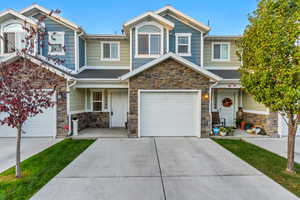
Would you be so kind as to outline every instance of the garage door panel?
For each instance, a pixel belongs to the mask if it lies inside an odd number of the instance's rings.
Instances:
[[[197,130],[197,125],[196,121],[197,117],[197,105],[198,93],[196,92],[142,92],[140,98],[140,132],[141,136],[194,136],[198,135]]]
[[[23,137],[52,137],[56,135],[56,107],[52,107],[54,108],[49,108],[44,111],[44,113],[41,113],[31,118],[30,118],[24,123],[23,128],[24,132]],[[5,125],[0,125],[0,137],[16,137],[17,131],[17,130],[12,128]],[[0,118],[3,119],[6,115],[5,113],[0,113]],[[56,96],[53,96],[53,101],[55,97]]]

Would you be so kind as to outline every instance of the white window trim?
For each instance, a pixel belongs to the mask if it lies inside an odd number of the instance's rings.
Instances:
[[[230,42],[212,42],[211,46],[212,44],[211,49],[212,49],[211,54],[212,58],[211,56],[213,62],[229,62],[230,60],[230,56],[231,58],[230,53],[231,51]],[[228,45],[228,58],[226,59],[215,59],[214,56],[214,45],[217,44],[221,44],[219,45],[226,44]]]
[[[180,56],[191,56],[191,39],[192,33],[175,33],[175,42],[176,54],[178,54]],[[178,53],[178,37],[188,37],[188,53]]]
[[[62,49],[63,51],[61,52],[51,52],[52,50],[52,46],[50,45],[48,45],[48,55],[55,56],[64,56],[65,54],[65,49],[64,51],[65,44],[65,32],[61,31],[49,31],[48,34],[48,42],[49,40],[49,39],[52,33],[59,33],[63,35],[63,40],[62,45],[63,49]]]
[[[10,31],[5,31],[5,28],[10,25],[13,24],[17,24],[21,26],[22,26],[22,22],[15,20],[10,20],[6,21],[7,22],[1,24],[0,27],[1,30],[0,31],[1,36],[4,37],[4,33],[6,33]],[[8,56],[13,54],[16,52],[9,53],[5,53],[4,51],[5,43],[1,38],[0,40],[0,55]],[[17,29],[18,30],[12,32],[16,33],[23,32],[27,33],[25,32],[27,31],[23,30]],[[16,38],[16,35],[15,36]]]
[[[93,89],[89,92],[91,93],[90,97],[91,109],[92,112],[105,112],[104,107],[104,89]],[[93,107],[94,100],[93,99],[93,94],[96,92],[101,92],[102,94],[102,100],[100,101],[95,101],[98,102],[102,102],[101,109],[100,111],[95,111]]]
[[[102,41],[103,42],[100,42],[101,47],[101,51],[100,54],[101,52],[100,60],[103,61],[120,61],[120,42],[118,41]],[[110,44],[110,52],[111,50],[111,44],[117,44],[118,46],[118,50],[117,54],[118,58],[104,58],[103,55],[104,51],[103,50],[103,45],[106,44]]]
[[[163,44],[164,40],[163,35],[163,28],[160,24],[153,22],[144,22],[135,27],[135,58],[156,58],[160,57],[163,53]],[[156,35],[160,35],[161,40],[160,49],[160,54],[155,55],[147,54],[138,54],[138,36],[139,34]],[[138,29],[145,25],[150,25],[158,27],[160,29],[160,33],[156,33],[142,32],[138,32]],[[149,40],[149,54],[150,52],[150,38]]]

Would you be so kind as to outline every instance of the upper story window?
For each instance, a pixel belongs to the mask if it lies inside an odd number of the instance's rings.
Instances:
[[[191,38],[192,34],[190,33],[176,33],[176,53],[181,56],[191,56]]]
[[[136,57],[159,57],[162,53],[162,28],[160,25],[152,23],[147,23],[136,28],[137,32],[136,37]]]
[[[106,61],[119,61],[120,59],[120,42],[110,41],[106,42],[101,42],[101,60]]]
[[[48,32],[48,37],[49,49],[48,54],[51,55],[65,55],[64,44],[65,44],[64,39],[65,32]]]
[[[15,24],[10,24],[6,25],[3,29],[4,45],[4,49],[3,53],[12,53],[16,51],[14,50],[21,50],[26,47],[25,39],[26,33],[21,24],[13,23]]]
[[[226,42],[221,42],[217,43],[212,43],[212,61],[230,61],[230,43]]]

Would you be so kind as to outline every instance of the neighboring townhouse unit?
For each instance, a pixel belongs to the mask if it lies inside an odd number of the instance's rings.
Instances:
[[[212,112],[220,112],[220,118],[225,119],[226,126],[235,126],[236,113],[239,106],[244,109],[246,121],[262,125],[270,136],[278,136],[278,130],[283,133],[283,128],[278,114],[270,112],[266,107],[258,103],[242,89],[240,82],[240,74],[238,70],[241,63],[236,53],[239,36],[209,36],[210,27],[190,17],[170,6],[166,6],[158,10],[144,13],[128,21],[123,24],[123,35],[86,34],[81,27],[57,15],[48,16],[50,11],[38,5],[34,4],[20,11],[8,10],[0,13],[0,34],[14,43],[17,48],[22,48],[21,39],[25,36],[21,26],[25,21],[31,24],[35,24],[40,16],[46,16],[45,27],[48,33],[45,43],[45,49],[37,46],[31,61],[37,64],[37,71],[41,62],[46,62],[48,69],[53,71],[61,82],[63,91],[58,92],[53,97],[57,102],[56,106],[41,115],[29,120],[25,127],[28,136],[55,136],[63,137],[68,135],[72,126],[71,119],[76,116],[79,120],[79,129],[124,127],[128,128],[128,136],[138,137],[143,136],[191,136],[208,137],[211,131],[212,117]],[[0,61],[9,63],[18,62],[19,57],[12,51],[9,43],[0,41]],[[15,136],[14,131],[7,127],[0,126],[1,137],[6,136]],[[63,64],[59,65],[46,60],[47,55],[65,60]],[[225,100],[231,102],[230,106],[224,104]]]

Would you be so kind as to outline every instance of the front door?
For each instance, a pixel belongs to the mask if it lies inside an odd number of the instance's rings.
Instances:
[[[225,126],[230,127],[235,126],[235,121],[236,105],[236,91],[232,90],[222,90],[218,91],[218,102],[217,100],[218,108],[221,120],[225,119]]]
[[[126,90],[112,90],[111,93],[111,127],[125,127],[125,124],[127,120],[128,102],[128,91]]]

